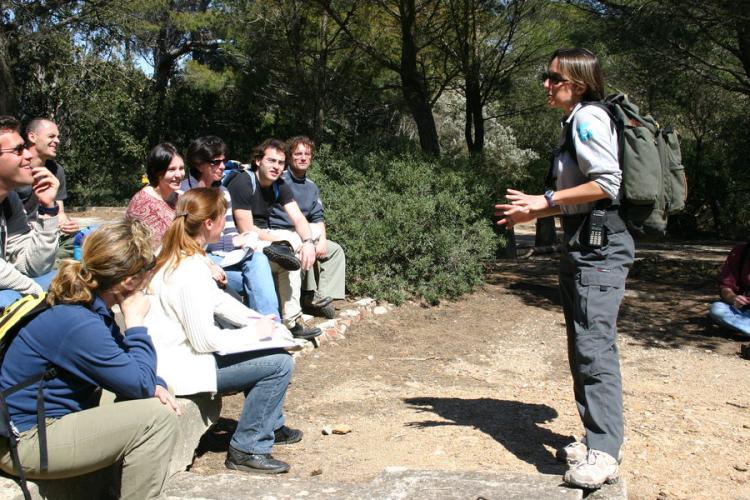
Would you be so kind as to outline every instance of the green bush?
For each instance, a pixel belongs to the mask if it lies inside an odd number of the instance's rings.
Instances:
[[[326,209],[327,227],[332,239],[344,245],[347,257],[347,289],[354,295],[367,295],[399,303],[411,296],[420,296],[433,305],[443,298],[459,297],[483,281],[483,262],[493,254],[495,243],[490,222],[471,206],[467,177],[436,161],[429,161],[416,153],[333,154],[325,147],[316,153],[315,166],[311,176],[320,186]]]

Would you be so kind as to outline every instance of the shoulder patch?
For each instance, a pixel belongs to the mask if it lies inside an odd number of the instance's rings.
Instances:
[[[592,139],[593,137],[593,132],[592,128],[588,122],[581,122],[583,123],[578,123],[576,128],[578,136],[580,141],[584,143]]]

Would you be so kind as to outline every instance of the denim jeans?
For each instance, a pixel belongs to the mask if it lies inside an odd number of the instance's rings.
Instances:
[[[718,301],[711,304],[709,312],[710,317],[718,324],[739,332],[745,336],[750,336],[750,310],[746,309],[740,310],[722,301]]]
[[[226,274],[229,288],[246,297],[250,308],[264,315],[271,314],[280,316],[279,305],[270,264],[266,256],[261,252],[254,252],[245,260],[235,265],[224,269]],[[211,254],[208,256],[217,264],[221,262],[222,257]]]
[[[20,293],[14,290],[0,290],[0,308],[4,308],[16,301],[22,296]],[[54,270],[37,277],[31,278],[40,285],[45,292],[49,287],[52,280],[57,275],[57,270]]]
[[[242,391],[245,395],[245,399],[236,430],[229,444],[236,449],[246,453],[261,454],[270,453],[274,442],[274,431],[284,425],[283,408],[284,398],[292,375],[294,362],[290,354],[282,350],[267,350],[221,356],[216,355],[217,369],[217,389],[220,394]]]

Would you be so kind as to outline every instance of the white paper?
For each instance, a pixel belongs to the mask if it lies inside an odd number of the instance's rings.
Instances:
[[[243,261],[249,254],[253,252],[253,248],[240,248],[229,252],[225,254],[222,260],[219,265],[223,268],[229,267],[239,263]]]
[[[244,345],[236,349],[219,351],[215,354],[222,355],[234,354],[236,353],[257,351],[269,349],[284,349],[288,351],[294,351],[302,349],[306,341],[299,339],[274,336],[261,339],[254,343]]]

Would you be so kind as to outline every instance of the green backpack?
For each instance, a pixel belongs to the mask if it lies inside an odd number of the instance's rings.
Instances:
[[[638,107],[629,101],[624,94],[613,94],[601,101],[581,103],[585,106],[593,105],[605,110],[616,125],[619,144],[619,161],[623,176],[621,194],[620,213],[634,237],[662,236],[666,234],[668,216],[684,210],[687,193],[687,184],[677,132],[670,127],[661,128],[652,116],[640,114]],[[572,127],[568,125],[563,147],[577,161],[574,145]]]

